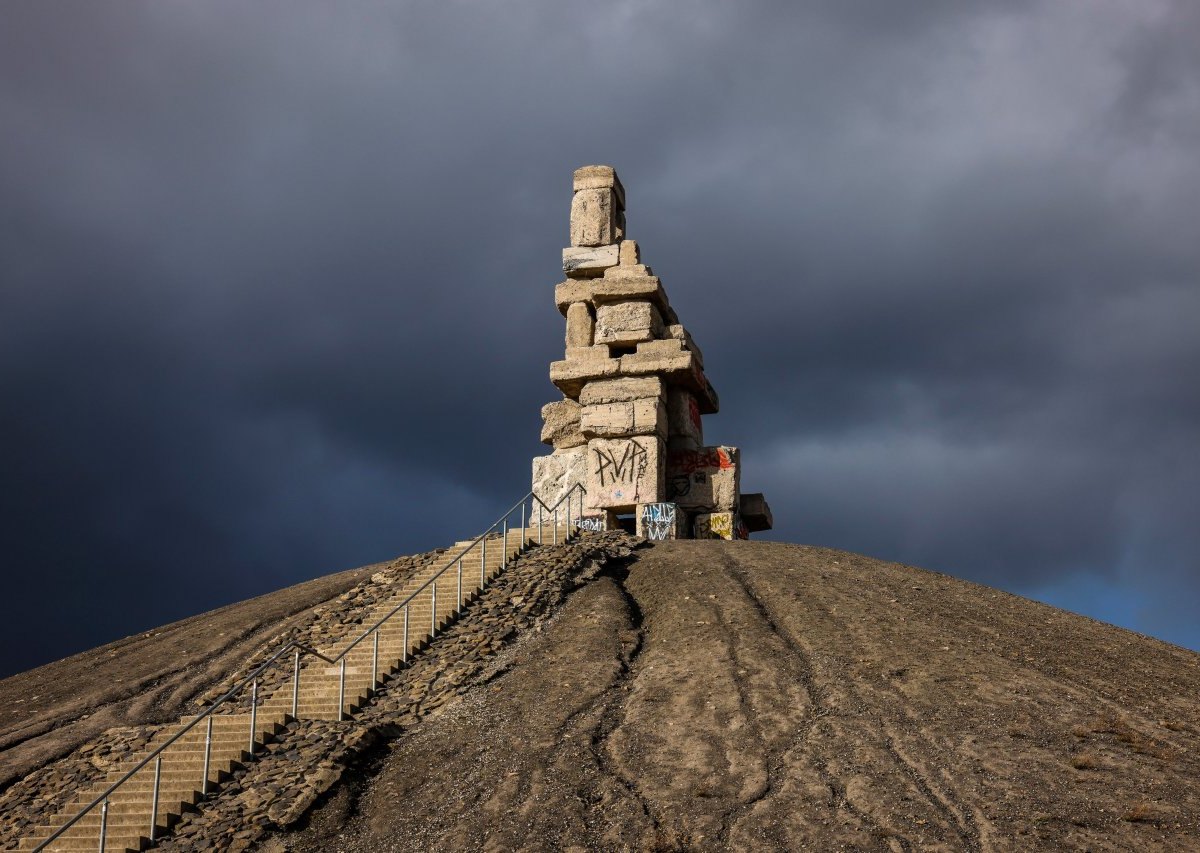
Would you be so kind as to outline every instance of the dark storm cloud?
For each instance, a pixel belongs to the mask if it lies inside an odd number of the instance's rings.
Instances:
[[[1140,602],[1124,623],[1194,647],[1200,547],[1189,510],[1200,484],[1196,345],[1200,110],[1197,12],[1185,3],[1005,4],[612,4],[401,5],[145,4],[21,7],[0,28],[0,339],[9,670],[319,573],[453,541],[478,528],[525,488],[542,404],[553,397],[545,366],[561,349],[561,321],[551,303],[574,166],[611,161],[628,186],[630,228],[702,346],[724,405],[707,437],[744,446],[745,486],[769,492],[782,539],[836,545],[935,568],[1117,618],[1095,592]],[[51,641],[25,639],[47,609],[56,613]]]

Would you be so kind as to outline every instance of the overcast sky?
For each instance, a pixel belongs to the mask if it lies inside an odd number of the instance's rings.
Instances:
[[[575,166],[612,163],[627,186],[628,226],[704,353],[723,411],[705,420],[707,439],[743,448],[743,488],[767,493],[778,525],[768,538],[844,548],[1000,587],[1200,649],[1200,49],[1200,6],[1193,2],[685,2],[110,2],[6,2],[0,17],[0,522],[4,583],[1,673],[9,673],[185,616],[325,573],[447,544],[476,533],[528,488],[551,360],[561,357],[563,322],[553,304]]]

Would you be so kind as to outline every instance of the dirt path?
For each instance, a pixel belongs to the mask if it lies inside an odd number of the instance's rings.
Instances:
[[[376,768],[328,802],[302,831],[278,835],[267,849],[298,851],[649,849],[824,850],[1200,850],[1200,655],[1002,593],[924,571],[825,549],[769,543],[678,542],[655,545],[628,567],[578,590],[541,634],[520,643],[496,678],[395,742]]]

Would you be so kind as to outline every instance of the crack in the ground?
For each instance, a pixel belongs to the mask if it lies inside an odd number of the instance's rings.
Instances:
[[[712,604],[716,616],[713,623],[724,628],[722,636],[732,668],[731,676],[738,695],[738,707],[753,732],[756,740],[763,741],[763,731],[752,708],[747,689],[746,680],[741,674],[744,670],[738,632],[730,629],[722,608],[716,604]],[[769,752],[765,762],[766,780],[761,790],[754,796],[727,809],[721,817],[718,844],[728,847],[730,835],[739,818],[760,802],[766,799],[777,790],[776,778],[782,769],[782,757],[786,749]]]
[[[835,806],[848,812],[878,837],[895,839],[905,852],[913,849],[913,842],[892,828],[883,826],[874,816],[860,809],[849,800],[844,786],[828,768],[828,759],[819,753],[816,745],[809,743],[818,721],[833,711],[824,700],[824,689],[818,684],[811,653],[791,632],[779,624],[746,573],[728,552],[722,554],[722,561],[728,574],[737,584],[765,626],[792,653],[786,659],[809,698],[813,710],[806,717],[790,744],[776,753],[773,760],[777,772],[782,769],[784,757],[796,750],[808,746],[813,768],[832,794]]]
[[[928,802],[940,811],[959,836],[966,849],[976,851],[981,849],[980,835],[970,809],[939,790],[933,781],[910,760],[902,754],[896,745],[894,736],[884,724],[885,737],[883,743],[885,750],[895,763],[901,767]]]
[[[941,815],[948,826],[957,836],[966,849],[976,851],[983,849],[983,834],[975,819],[974,811],[966,804],[958,801],[952,794],[943,793],[938,785],[902,754],[896,746],[894,732],[881,720],[881,729],[883,733],[882,746],[892,760],[912,782],[921,795],[934,810]],[[918,732],[919,727],[904,706],[906,698],[894,685],[886,684],[881,686],[895,697],[894,707],[913,723],[912,730]],[[835,619],[827,610],[826,617],[841,624],[849,633],[856,635],[861,633],[853,626]],[[846,688],[861,700],[862,693],[848,682]],[[936,752],[934,745],[926,738],[922,738],[929,747],[931,752]]]
[[[593,710],[602,706],[599,718],[590,733],[589,745],[599,770],[626,790],[635,800],[657,836],[661,830],[661,824],[651,807],[651,803],[635,780],[622,773],[609,753],[608,739],[624,722],[626,714],[626,702],[623,698],[624,686],[632,677],[634,664],[645,646],[644,618],[640,604],[627,587],[628,562],[612,560],[601,569],[599,576],[609,578],[620,595],[628,613],[630,630],[635,632],[631,649],[627,650],[622,640],[617,674],[592,705]]]

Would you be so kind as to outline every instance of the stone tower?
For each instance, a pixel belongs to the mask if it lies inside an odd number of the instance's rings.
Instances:
[[[703,355],[673,310],[660,280],[641,260],[638,244],[625,238],[625,191],[612,166],[586,166],[575,171],[570,219],[570,246],[562,251],[566,280],[556,286],[554,300],[566,319],[565,358],[550,365],[550,379],[564,397],[543,407],[542,441],[553,446],[553,453],[533,459],[533,490],[549,506],[578,482],[586,488],[582,526],[597,530],[636,526],[638,534],[655,538],[746,538],[749,532],[771,528],[771,513],[762,495],[740,493],[740,453],[737,447],[704,445],[702,416],[718,412],[718,395],[705,376]]]

